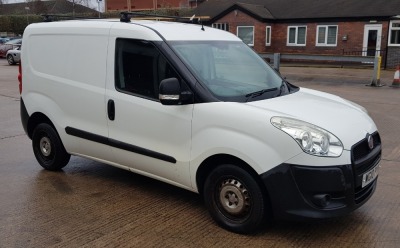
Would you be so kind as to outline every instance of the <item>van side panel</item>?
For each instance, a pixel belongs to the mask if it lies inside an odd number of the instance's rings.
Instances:
[[[24,53],[23,70],[24,79],[29,77],[29,81],[24,80],[22,97],[26,104],[29,115],[38,112],[45,114],[54,124],[60,136],[67,151],[73,154],[83,154],[111,161],[110,148],[101,144],[77,138],[66,134],[65,127],[72,127],[107,137],[108,136],[106,107],[105,100],[105,83],[107,71],[106,65],[109,28],[97,24],[73,27],[69,24],[64,28],[65,23],[47,24],[43,29],[40,24],[29,26],[25,32],[23,52]]]

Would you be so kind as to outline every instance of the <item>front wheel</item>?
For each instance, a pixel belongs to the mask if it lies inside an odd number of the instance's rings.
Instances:
[[[63,167],[67,165],[70,159],[70,154],[67,153],[57,133],[54,128],[50,125],[46,123],[41,123],[34,129],[32,139],[32,145],[34,154],[37,160],[42,167],[48,170],[52,170],[53,171],[62,169]]]
[[[251,233],[257,230],[264,221],[268,211],[266,197],[263,193],[259,185],[253,176],[245,170],[235,165],[228,164],[219,166],[210,173],[205,182],[204,187],[204,197],[205,203],[213,219],[221,226],[228,230],[238,233]]]
[[[7,58],[8,64],[10,65],[14,65],[15,64],[14,57],[13,59],[12,55],[8,55]]]

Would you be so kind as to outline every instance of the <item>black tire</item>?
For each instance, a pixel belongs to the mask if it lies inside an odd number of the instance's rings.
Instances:
[[[8,64],[10,65],[14,65],[15,63],[14,59],[13,59],[12,55],[8,55],[7,58]]]
[[[50,125],[46,123],[41,123],[34,129],[32,139],[32,145],[34,154],[37,160],[41,166],[47,170],[55,171],[61,169],[67,165],[70,159],[70,154],[67,153],[57,133],[54,128]]]
[[[222,227],[230,231],[243,234],[253,233],[263,224],[268,212],[266,197],[261,188],[253,176],[245,170],[237,166],[229,164],[219,166],[210,173],[205,181],[203,195],[205,203],[213,219]]]

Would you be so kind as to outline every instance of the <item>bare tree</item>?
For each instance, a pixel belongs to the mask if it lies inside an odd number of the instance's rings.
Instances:
[[[75,5],[78,4],[84,6],[89,7],[90,0],[66,0],[72,3],[72,9],[73,7],[72,12],[73,16],[75,16]]]
[[[88,7],[90,7],[90,0],[69,0],[67,1],[74,3],[72,4],[77,4],[82,5]]]
[[[45,14],[47,13],[47,9],[45,3],[44,5],[43,1],[39,0],[34,0],[32,3],[32,13],[39,14]]]

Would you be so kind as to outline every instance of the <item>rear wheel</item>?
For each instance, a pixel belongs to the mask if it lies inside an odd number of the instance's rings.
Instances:
[[[268,211],[266,198],[257,182],[249,172],[237,166],[229,164],[219,166],[210,173],[205,182],[204,189],[204,197],[205,203],[213,219],[221,226],[228,230],[238,233],[251,233],[257,230],[264,221]]]
[[[68,164],[71,155],[67,153],[57,133],[54,128],[50,125],[46,123],[41,123],[34,129],[32,139],[32,143],[34,154],[37,160],[42,167],[48,170],[59,170]]]
[[[8,64],[10,65],[14,65],[15,63],[15,62],[12,55],[9,54],[7,57]]]

